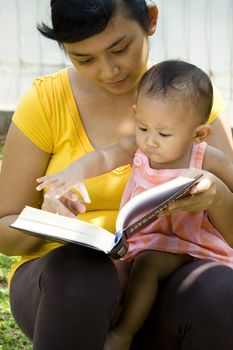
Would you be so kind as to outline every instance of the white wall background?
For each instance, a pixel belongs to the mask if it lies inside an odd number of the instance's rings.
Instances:
[[[233,101],[233,0],[155,0],[159,8],[159,19],[157,33],[151,40],[151,61],[158,61],[169,58],[180,58],[195,63],[211,75],[227,102]],[[67,64],[66,59],[56,43],[42,37],[36,30],[36,23],[42,20],[49,23],[49,0],[0,0],[0,110],[13,110],[24,92],[30,87],[34,77],[55,71]]]

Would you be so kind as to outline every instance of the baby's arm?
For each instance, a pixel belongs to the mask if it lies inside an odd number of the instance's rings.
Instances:
[[[51,186],[46,195],[47,196],[55,195],[57,198],[61,196],[66,192],[72,188],[76,188],[81,194],[86,202],[90,202],[90,200],[84,184],[85,179],[94,177],[108,172],[120,166],[126,165],[132,162],[133,157],[135,150],[135,136],[130,136],[123,139],[118,143],[107,148],[89,153],[78,159],[65,169],[55,174],[48,175],[37,179],[39,185],[35,188],[39,191],[51,184]]]

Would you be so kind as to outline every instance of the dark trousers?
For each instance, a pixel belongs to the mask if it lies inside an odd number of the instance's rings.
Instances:
[[[12,311],[17,323],[25,334],[33,341],[33,350],[103,350],[104,343],[119,297],[119,282],[114,265],[106,255],[86,248],[71,245],[58,248],[50,252],[42,258],[33,260],[22,265],[16,272],[12,281],[10,295]],[[133,350],[233,350],[233,270],[225,266],[213,262],[203,261],[195,261],[180,268],[168,278],[160,283],[158,298],[150,316],[136,336],[131,348]]]

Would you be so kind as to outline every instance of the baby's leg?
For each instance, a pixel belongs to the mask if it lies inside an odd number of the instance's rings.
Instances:
[[[193,259],[187,255],[176,254],[154,251],[145,251],[137,255],[133,264],[129,284],[127,293],[122,312],[116,324],[112,330],[112,334],[110,334],[109,343],[113,342],[118,345],[114,347],[106,346],[106,349],[117,349],[117,346],[119,347],[121,340],[122,342],[121,349],[128,349],[135,333],[137,332],[144,322],[147,317],[156,298],[158,285],[158,280],[166,277],[180,266]]]
[[[158,280],[166,277],[182,265],[192,260],[190,256],[186,255],[169,253],[156,251],[144,251],[136,256],[132,269],[129,285],[122,315],[119,324],[119,326],[126,330],[133,335],[137,332],[144,322],[149,313],[157,295]]]

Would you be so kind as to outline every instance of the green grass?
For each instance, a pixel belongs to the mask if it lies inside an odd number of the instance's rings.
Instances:
[[[9,297],[7,285],[7,274],[10,268],[11,264],[15,262],[17,258],[13,257],[7,257],[1,254],[0,255],[0,350],[31,350],[32,346],[31,342],[24,336],[16,324],[10,311],[9,302]]]

